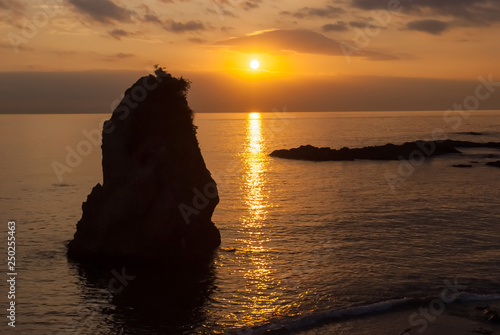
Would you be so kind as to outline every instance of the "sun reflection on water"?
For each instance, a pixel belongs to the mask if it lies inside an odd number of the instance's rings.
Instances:
[[[265,183],[265,175],[269,161],[269,159],[265,151],[265,141],[262,132],[262,121],[260,113],[250,113],[247,118],[246,137],[245,149],[242,157],[244,166],[244,200],[247,210],[247,214],[241,218],[247,238],[243,241],[247,244],[248,249],[252,251],[264,251],[265,237],[262,229],[264,225],[267,214],[268,202],[268,196]]]
[[[268,210],[271,206],[269,202],[269,192],[267,186],[266,174],[269,168],[269,159],[267,152],[266,143],[262,128],[262,119],[260,113],[250,113],[247,118],[245,147],[242,158],[244,168],[243,181],[243,198],[247,213],[240,218],[241,227],[240,232],[242,237],[240,241],[244,246],[244,252],[239,258],[241,266],[241,274],[246,281],[244,299],[241,306],[246,312],[243,320],[243,324],[253,324],[261,322],[279,314],[282,307],[277,301],[279,298],[277,293],[280,282],[276,277],[272,262],[272,256],[270,252],[270,246],[271,242],[266,221]]]

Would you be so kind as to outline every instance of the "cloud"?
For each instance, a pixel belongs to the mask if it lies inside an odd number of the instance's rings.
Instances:
[[[70,58],[68,57],[74,58],[78,57],[91,58],[98,60],[106,61],[110,61],[138,57],[134,54],[121,52],[113,54],[102,54],[98,52],[92,51],[87,51],[63,50],[53,50],[52,53],[59,57],[64,58]]]
[[[145,14],[143,20],[144,22],[155,23],[161,24],[162,22],[155,14],[149,13],[147,14]]]
[[[244,10],[250,10],[258,8],[260,3],[261,3],[261,0],[253,0],[251,1],[243,1],[241,4]]]
[[[132,33],[125,31],[121,29],[115,29],[113,30],[108,32],[109,35],[114,38],[118,40],[121,40],[122,37],[126,37],[134,35],[134,33]]]
[[[25,4],[18,0],[0,0],[0,10],[5,10],[20,11],[24,11],[26,7]]]
[[[344,56],[341,46],[341,43],[335,40],[318,33],[304,29],[297,29],[293,30],[276,30],[266,31],[241,37],[238,37],[223,41],[217,42],[214,45],[228,47],[244,51],[261,52],[271,52],[292,51],[300,53],[317,54],[335,56]],[[375,60],[380,60],[399,59],[396,56],[364,50],[350,55],[354,57],[364,57]]]
[[[178,1],[171,0],[158,0],[159,2],[166,3],[184,2],[187,2],[192,0],[176,0]]]
[[[223,16],[227,16],[235,18],[239,17],[237,15],[230,11],[225,9],[221,9],[220,11]]]
[[[73,5],[74,9],[83,14],[89,17],[93,20],[104,24],[108,24],[113,21],[124,22],[131,22],[134,12],[123,7],[120,7],[110,0],[68,0],[69,3]]]
[[[158,24],[163,24],[163,23],[151,8],[145,4],[142,4],[136,7],[136,8],[140,9],[144,12],[144,16],[140,19],[142,22]]]
[[[18,0],[0,0],[0,22],[7,23],[15,27],[19,28],[23,28],[22,20],[25,16],[26,5],[22,2]]]
[[[226,9],[221,6],[217,5],[215,5],[214,9],[211,8],[207,8],[207,12],[211,14],[216,14],[220,16],[225,16],[235,18],[239,17],[236,14],[231,11]]]
[[[381,9],[387,9],[387,4],[385,1],[373,0],[351,0],[351,2],[354,7],[366,10]],[[405,3],[404,2],[403,6],[407,4]]]
[[[199,38],[190,38],[189,41],[196,44],[202,44],[206,43],[206,40]]]
[[[185,22],[178,22],[171,20],[170,20],[166,22],[164,26],[165,30],[176,33],[180,33],[198,31],[205,30],[207,29],[203,23],[199,21],[195,21],[193,20]]]
[[[229,0],[213,0],[210,2],[212,2],[218,6],[227,6],[234,7],[234,4]]]
[[[115,62],[123,59],[127,59],[136,57],[136,55],[135,54],[125,53],[120,52],[115,54],[105,56],[103,57],[98,57],[95,59],[107,62]]]
[[[377,26],[366,22],[358,21],[350,21],[349,24],[351,27],[358,28],[368,28],[372,29],[381,28]]]
[[[435,35],[439,35],[446,31],[449,27],[448,23],[442,21],[436,20],[415,20],[417,21],[412,21],[407,24],[407,28],[410,30],[414,30],[424,32]]]
[[[434,15],[451,17],[462,21],[462,24],[488,25],[500,21],[500,0],[419,0],[417,1],[405,0],[400,2],[405,12],[418,13],[422,18],[422,15],[430,16]],[[387,9],[387,2],[378,0],[350,0],[353,6],[364,10]]]
[[[336,22],[338,23],[332,24],[326,24],[322,26],[322,30],[325,32],[330,32],[334,31],[337,32],[341,32],[349,30],[348,26],[347,26],[346,22],[340,21]]]
[[[238,7],[242,8],[247,11],[259,8],[263,0],[247,0],[239,2],[236,2],[232,0],[211,0],[212,6],[215,10],[210,8],[207,10],[211,13],[216,13],[220,15],[226,15],[232,17],[239,17],[233,12],[225,9],[225,7],[229,7],[234,8]]]
[[[330,18],[335,17],[345,12],[344,9],[327,5],[326,7],[322,8],[308,7],[304,7],[298,10],[293,12],[287,11],[282,11],[281,14],[285,15],[289,15],[299,19],[306,18],[312,18],[317,17]]]
[[[136,55],[135,54],[125,53],[120,53],[122,52],[115,54],[110,57],[112,57],[122,59],[136,57]]]

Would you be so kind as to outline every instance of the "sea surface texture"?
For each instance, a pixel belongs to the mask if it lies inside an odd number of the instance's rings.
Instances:
[[[3,241],[1,250],[6,250],[7,221],[16,220],[17,264],[16,327],[14,334],[257,334],[269,329],[285,329],[289,333],[330,321],[337,321],[338,334],[356,334],[356,330],[341,333],[343,318],[367,314],[377,310],[396,310],[416,299],[433,299],[446,290],[447,302],[498,298],[500,292],[500,168],[485,164],[500,160],[500,149],[467,149],[458,154],[423,160],[426,152],[416,153],[412,161],[375,161],[313,162],[273,158],[267,155],[276,149],[286,149],[308,144],[339,149],[430,139],[436,137],[479,142],[500,141],[500,111],[472,111],[468,117],[458,113],[432,112],[411,112],[291,113],[282,108],[272,113],[196,114],[200,147],[208,168],[218,184],[220,200],[212,219],[222,234],[222,244],[208,273],[187,276],[162,265],[161,269],[146,272],[131,268],[99,270],[67,261],[65,245],[72,238],[81,215],[81,204],[93,186],[101,180],[100,124],[110,115],[0,115],[0,230]],[[2,302],[6,301],[6,281],[2,280]],[[465,168],[452,167],[459,164],[472,166]]]

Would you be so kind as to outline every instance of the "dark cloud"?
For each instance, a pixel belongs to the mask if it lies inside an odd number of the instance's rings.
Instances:
[[[115,29],[113,30],[108,32],[109,35],[114,38],[118,40],[121,40],[122,37],[126,37],[134,35],[134,33],[131,33],[121,29]]]
[[[155,23],[161,24],[162,22],[155,14],[149,13],[147,14],[145,14],[143,20],[144,22]]]
[[[171,20],[170,20],[166,22],[164,26],[165,30],[176,33],[180,33],[198,31],[206,30],[207,29],[203,23],[198,21],[193,21],[193,20],[185,22],[178,22]]]
[[[329,5],[322,8],[308,7],[304,7],[293,12],[284,11],[280,13],[284,15],[289,15],[299,19],[306,18],[322,17],[326,18],[330,18],[335,17],[345,12],[345,10],[341,8],[335,7]]]
[[[334,24],[327,24],[322,26],[322,30],[326,32],[330,32],[334,31],[337,32],[341,32],[349,30],[348,26],[347,26],[346,22],[340,21]]]
[[[261,33],[239,37],[215,43],[215,45],[230,47],[244,51],[261,52],[269,52],[292,51],[300,53],[318,54],[336,56],[345,56],[340,42],[329,38],[321,34],[305,29],[297,29],[295,30],[278,30],[266,31]],[[397,59],[398,57],[391,55],[374,52],[366,50],[358,50],[348,56],[355,57],[365,57],[374,60],[384,60]]]
[[[245,1],[241,3],[241,7],[242,6],[244,10],[250,10],[258,8],[260,3],[261,3],[261,0],[254,0],[252,1]]]
[[[150,7],[144,4],[142,4],[135,8],[142,9],[140,10],[144,11],[144,15],[141,19],[142,22],[150,23],[163,24],[163,23],[155,13]]]
[[[351,0],[352,5],[355,7],[366,10],[383,9],[387,9],[388,5],[387,1],[375,0]],[[406,2],[403,2],[402,5],[406,5]]]
[[[123,7],[120,7],[110,0],[67,0],[73,6],[75,10],[81,13],[86,15],[95,21],[102,23],[107,24],[111,23],[113,21],[124,22],[131,22],[134,12]]]
[[[349,24],[351,27],[356,28],[368,28],[372,29],[379,28],[379,27],[370,23],[359,21],[350,21]]]
[[[500,0],[420,0],[416,1],[406,0],[402,0],[401,5],[404,11],[408,13],[412,12],[428,16],[436,15],[453,17],[455,19],[461,20],[463,24],[467,24],[473,23],[477,25],[486,25],[500,21]],[[373,0],[350,0],[353,6],[364,10],[387,9],[388,5],[387,1]]]
[[[415,20],[417,21],[412,21],[407,24],[407,28],[410,30],[414,30],[424,32],[435,35],[439,35],[446,31],[449,27],[448,23],[442,21],[436,20]]]

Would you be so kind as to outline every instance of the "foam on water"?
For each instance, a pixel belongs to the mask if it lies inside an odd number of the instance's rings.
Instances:
[[[256,326],[250,328],[246,327],[229,331],[226,334],[242,335],[279,334],[284,332],[288,333],[292,333],[306,329],[310,329],[330,323],[355,318],[359,318],[377,314],[412,308],[419,306],[427,306],[431,301],[442,299],[438,296],[430,297],[422,298],[407,298],[384,301],[366,305],[349,307],[341,309],[334,309],[309,313],[300,317],[284,318],[264,325]],[[460,292],[449,297],[453,304],[462,303],[500,301],[500,294],[495,294],[483,295],[466,292]]]

